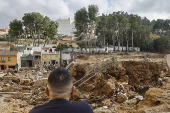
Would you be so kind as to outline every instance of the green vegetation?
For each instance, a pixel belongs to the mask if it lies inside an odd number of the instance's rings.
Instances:
[[[96,33],[95,31],[96,36],[98,36],[98,46],[104,46],[108,43],[109,45],[113,45],[114,49],[112,50],[115,50],[115,46],[118,46],[119,49],[121,44],[121,46],[126,46],[126,51],[128,51],[130,46],[131,47],[140,47],[141,52],[142,51],[159,52],[164,53],[169,51],[170,49],[168,43],[169,45],[169,41],[170,35],[165,34],[170,31],[170,20],[165,20],[161,19],[149,21],[146,17],[142,18],[136,14],[130,14],[122,12],[121,11],[121,15],[119,12],[114,12],[111,14],[101,14],[103,15],[97,17],[98,11],[98,7],[94,5],[89,5],[92,7],[89,7],[87,12],[86,8],[82,8],[75,13],[75,24],[77,31],[75,34],[78,38],[78,40],[82,40],[86,39],[87,35],[88,25],[89,24],[91,19],[89,16],[89,8],[94,7],[91,9],[95,9],[93,13],[92,14],[94,19],[90,22],[94,21],[96,26],[95,27],[94,25]],[[82,43],[82,42],[78,44],[80,48],[86,47],[87,49],[87,45],[85,41],[84,40],[85,44]],[[92,22],[90,25],[93,26]]]
[[[113,63],[114,68],[119,69],[120,69],[119,64],[119,62],[117,60],[117,56],[118,55],[114,54],[111,59]]]
[[[89,5],[88,8],[88,12],[85,7],[83,8],[82,8],[76,12],[74,17],[75,21],[75,28],[78,30],[75,32],[75,36],[79,37],[77,39],[78,41],[83,40],[84,40],[86,51],[87,53],[87,41],[88,43],[89,51],[91,47],[92,49],[92,44],[93,44],[92,40],[88,40],[91,38],[89,37],[93,37],[92,34],[93,36],[92,32],[93,34],[93,30],[95,30],[95,26],[97,23],[97,17],[99,10],[97,5]],[[83,44],[81,43],[78,44],[82,47],[79,48],[82,48]]]
[[[100,16],[98,16],[99,9],[97,5],[89,5],[87,9],[84,7],[76,11],[74,16],[75,22],[75,28],[78,30],[74,33],[77,38],[79,48],[86,48],[86,53],[89,46],[89,51],[92,52],[91,48],[97,45],[101,47],[106,46],[106,44],[111,45],[115,48],[113,50],[114,52],[117,45],[120,50],[120,46],[126,46],[126,51],[129,51],[129,47],[132,47],[132,52],[134,47],[140,47],[140,51],[146,51],[155,52],[168,53],[170,49],[169,45],[170,43],[169,38],[170,40],[170,20],[166,19],[167,20],[159,19],[150,21],[147,17],[142,18],[136,14],[130,14],[122,12],[123,11],[118,12],[114,12],[110,14],[103,14]],[[28,39],[30,38],[33,42],[33,46],[39,46],[40,43],[44,42],[44,46],[50,42],[57,43],[56,33],[57,34],[58,23],[50,19],[49,17],[45,16],[38,12],[33,12],[29,13],[25,13],[22,18],[22,20],[15,19],[9,23],[10,29],[9,33],[10,41],[16,41],[16,43],[21,42],[16,40],[24,39],[22,38]],[[97,35],[97,40],[91,40]],[[43,41],[40,40],[43,39]]]
[[[32,38],[33,40],[33,46],[39,46],[40,42],[40,39],[44,39],[45,40],[44,45],[48,43],[49,43],[50,40],[56,40],[56,37],[55,37],[57,33],[58,23],[56,21],[50,20],[50,18],[41,14],[38,12],[32,12],[30,13],[25,13],[23,17],[22,16],[22,21],[16,19],[10,22],[9,27],[10,25],[10,29],[9,34],[11,39],[16,38],[18,39],[23,38],[27,39],[28,38]],[[39,43],[38,44],[38,45],[35,44]],[[37,40],[39,41],[36,41]]]
[[[60,52],[64,50],[66,47],[67,49],[67,45],[63,44],[59,44],[56,48],[55,51],[60,51]]]
[[[7,41],[7,38],[5,37],[0,37],[0,41]]]

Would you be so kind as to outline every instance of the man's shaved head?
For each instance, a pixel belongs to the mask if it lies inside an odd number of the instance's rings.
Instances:
[[[49,90],[55,94],[56,95],[61,95],[65,93],[65,94],[69,94],[71,90],[73,84],[72,83],[72,78],[69,72],[64,68],[59,67],[59,68],[56,69],[52,71],[53,72],[49,75],[48,80],[48,84]]]

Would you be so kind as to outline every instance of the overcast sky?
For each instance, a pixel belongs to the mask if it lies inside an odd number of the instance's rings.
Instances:
[[[142,17],[146,16],[147,18],[151,20],[160,18],[163,19],[169,19],[170,17],[170,0],[0,0],[0,27],[1,29],[5,28],[9,26],[9,22],[13,20],[14,19],[19,19],[21,20],[24,13],[33,12],[40,12],[41,14],[49,16],[52,20],[55,20],[59,18],[74,18],[74,13],[79,9],[83,7],[88,7],[88,5],[93,4],[97,5],[99,8],[99,14],[105,13],[106,14],[122,10],[122,11],[127,12],[130,14],[137,14],[141,16]]]

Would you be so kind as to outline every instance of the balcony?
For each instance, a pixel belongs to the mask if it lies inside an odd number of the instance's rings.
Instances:
[[[1,60],[0,63],[6,63],[6,61],[5,60]]]

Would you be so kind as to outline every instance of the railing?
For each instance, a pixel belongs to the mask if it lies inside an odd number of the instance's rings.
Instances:
[[[5,60],[1,60],[0,62],[3,63],[7,62]]]

